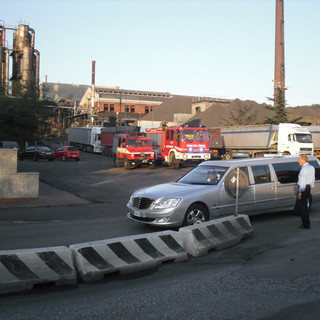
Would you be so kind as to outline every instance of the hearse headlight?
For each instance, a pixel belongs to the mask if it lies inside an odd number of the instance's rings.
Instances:
[[[134,194],[132,194],[129,200],[129,204],[132,204],[133,202]]]
[[[193,148],[191,147],[189,147],[188,150],[188,152],[192,152]]]
[[[183,199],[179,198],[169,198],[171,199],[162,200],[158,203],[155,204],[154,209],[164,209],[173,208],[177,206],[180,202]]]
[[[200,147],[202,148],[199,148],[199,151],[202,152],[204,151],[204,148]]]

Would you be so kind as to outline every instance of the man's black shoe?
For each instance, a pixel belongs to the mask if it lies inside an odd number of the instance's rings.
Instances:
[[[311,227],[307,226],[300,225],[299,228],[302,229],[311,229],[309,228]]]

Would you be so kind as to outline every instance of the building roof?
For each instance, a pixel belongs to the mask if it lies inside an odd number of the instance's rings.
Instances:
[[[138,90],[133,90],[116,88],[95,86],[95,90],[99,95],[100,98],[105,99],[112,98],[114,99],[115,97],[120,99],[120,95],[122,99],[138,100],[149,101],[152,103],[152,101],[156,101],[161,102],[166,100],[167,99],[172,97],[171,93],[165,92],[146,91]]]
[[[181,113],[191,114],[193,97],[189,96],[185,96],[173,95],[172,98],[166,100],[151,113],[150,113],[143,117],[143,120],[147,120],[162,121],[166,121],[170,122],[174,121],[174,114]]]

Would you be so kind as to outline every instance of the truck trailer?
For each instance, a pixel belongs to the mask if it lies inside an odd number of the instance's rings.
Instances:
[[[320,158],[320,126],[307,126],[303,128],[306,128],[312,135],[312,139],[314,147],[314,155],[318,158]]]
[[[68,128],[68,141],[69,145],[78,147],[79,149],[87,152],[100,153],[102,152],[101,143],[101,129],[104,127],[72,127]]]
[[[313,155],[314,150],[311,133],[306,128],[302,128],[299,124],[285,123],[281,123],[278,125],[252,125],[225,127],[220,128],[223,148],[224,149],[222,157],[226,160],[238,157],[262,157],[274,154],[287,155],[297,155],[301,153],[309,155]]]
[[[221,132],[219,128],[208,128],[209,138],[209,146],[211,158],[213,160],[221,159],[224,154],[225,154],[225,150],[223,146]]]

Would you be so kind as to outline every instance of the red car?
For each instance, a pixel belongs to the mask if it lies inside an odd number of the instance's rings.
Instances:
[[[60,159],[64,161],[66,161],[70,159],[74,159],[77,161],[81,160],[80,159],[80,152],[78,148],[77,147],[69,146],[64,146],[57,148],[54,153],[56,159]]]

